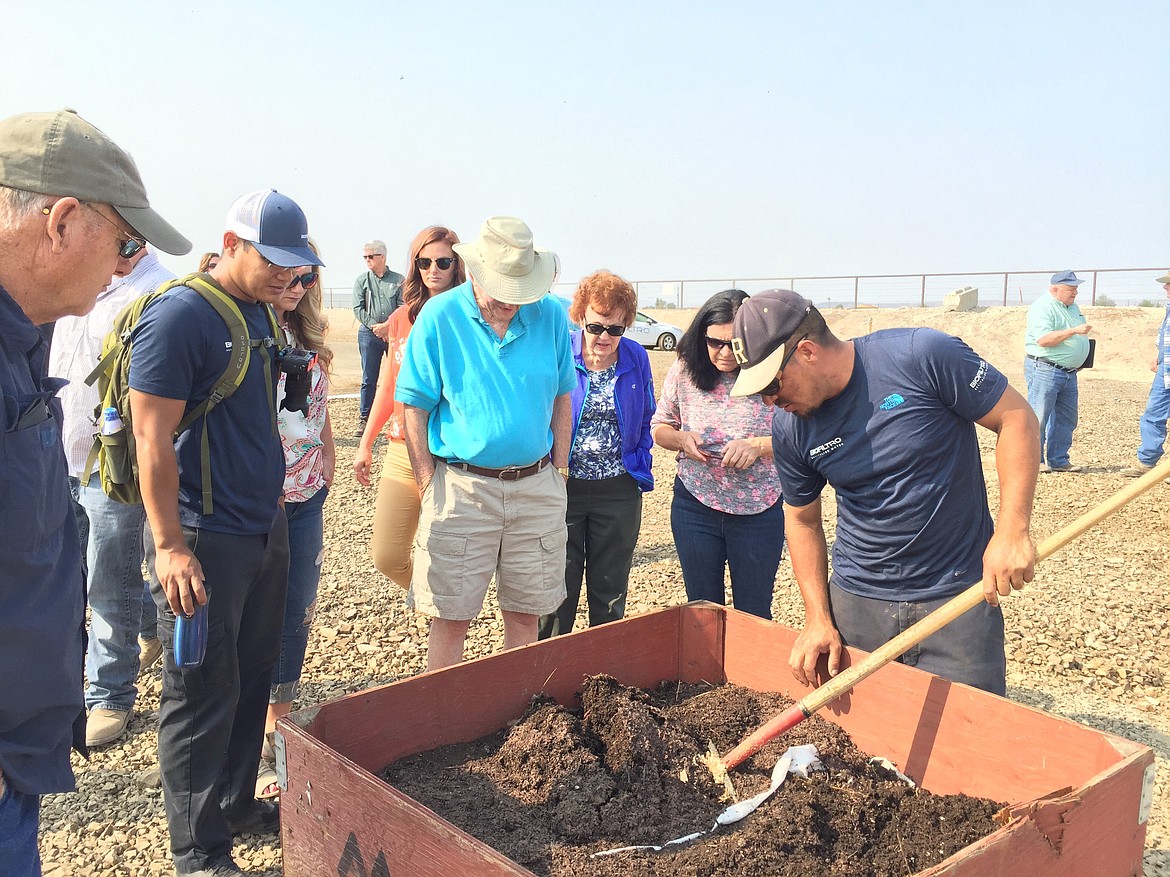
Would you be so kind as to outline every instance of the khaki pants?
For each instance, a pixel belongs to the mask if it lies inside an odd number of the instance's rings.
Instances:
[[[391,440],[388,445],[379,480],[371,539],[371,554],[376,568],[402,588],[409,588],[413,571],[412,549],[420,515],[420,499],[405,443],[401,441]]]

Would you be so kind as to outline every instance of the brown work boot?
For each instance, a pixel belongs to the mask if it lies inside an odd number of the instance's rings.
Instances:
[[[158,637],[144,638],[139,636],[138,643],[140,651],[139,675],[149,669],[161,659],[162,655],[162,644]]]
[[[86,725],[86,746],[91,747],[103,746],[114,742],[121,738],[127,731],[131,715],[130,711],[96,708],[90,711]]]

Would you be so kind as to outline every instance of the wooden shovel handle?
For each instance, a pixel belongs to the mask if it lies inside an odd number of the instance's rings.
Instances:
[[[722,759],[724,766],[730,770],[777,737],[840,696],[879,669],[983,601],[983,584],[979,581],[921,620],[876,649],[857,664],[850,667],[813,691],[794,706],[778,714],[747,737]],[[1170,456],[1138,479],[1042,542],[1037,550],[1037,561],[1044,560],[1092,527],[1170,475]]]

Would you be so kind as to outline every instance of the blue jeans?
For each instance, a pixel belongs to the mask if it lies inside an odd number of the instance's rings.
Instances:
[[[69,475],[68,481],[75,519],[76,520],[81,547],[83,576],[88,576],[88,570],[86,556],[86,549],[89,531],[89,524],[88,517],[83,506],[79,502],[80,483],[78,478]]]
[[[310,626],[314,615],[323,555],[323,506],[328,494],[328,487],[323,487],[315,494],[302,503],[286,502],[285,509],[288,521],[289,557],[288,587],[285,607],[280,656],[274,671],[269,703],[291,703],[297,697]]]
[[[732,595],[735,608],[770,620],[774,584],[782,552],[784,537],[783,503],[779,500],[769,509],[754,515],[734,515],[715,510],[698,501],[676,476],[671,513],[671,526],[689,600],[706,600],[725,605],[724,566],[730,569]]]
[[[377,337],[368,327],[361,325],[358,332],[358,343],[362,372],[360,392],[359,415],[362,420],[368,418],[376,390],[382,360],[388,351],[388,343]]]
[[[154,637],[157,623],[154,603],[145,587],[142,573],[144,512],[143,505],[126,505],[110,499],[101,488],[100,477],[95,472],[88,485],[79,486],[79,500],[89,519],[88,564],[88,601],[92,612],[86,664],[88,683],[85,700],[88,709],[102,708],[123,711],[131,711],[137,694],[135,683],[139,669],[139,634]]]
[[[1041,461],[1055,468],[1070,465],[1069,455],[1074,431],[1078,421],[1078,387],[1076,374],[1064,371],[1042,362],[1027,357],[1024,364],[1029,403],[1034,410],[1039,421]]]
[[[1140,420],[1140,428],[1141,444],[1137,452],[1140,463],[1146,466],[1153,466],[1161,459],[1167,434],[1167,421],[1170,416],[1170,388],[1165,387],[1165,362],[1160,358],[1148,399],[1146,408]]]
[[[5,782],[4,792],[0,796],[0,866],[5,877],[41,877],[41,861],[37,842],[38,834],[40,799],[38,795],[19,793]]]

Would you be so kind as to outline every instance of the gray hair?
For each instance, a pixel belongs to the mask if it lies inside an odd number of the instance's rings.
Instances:
[[[12,230],[22,223],[32,219],[46,207],[51,207],[58,199],[53,196],[0,185],[0,230]]]
[[[370,254],[379,254],[384,256],[388,254],[387,246],[382,240],[371,240],[363,246],[363,252]]]

